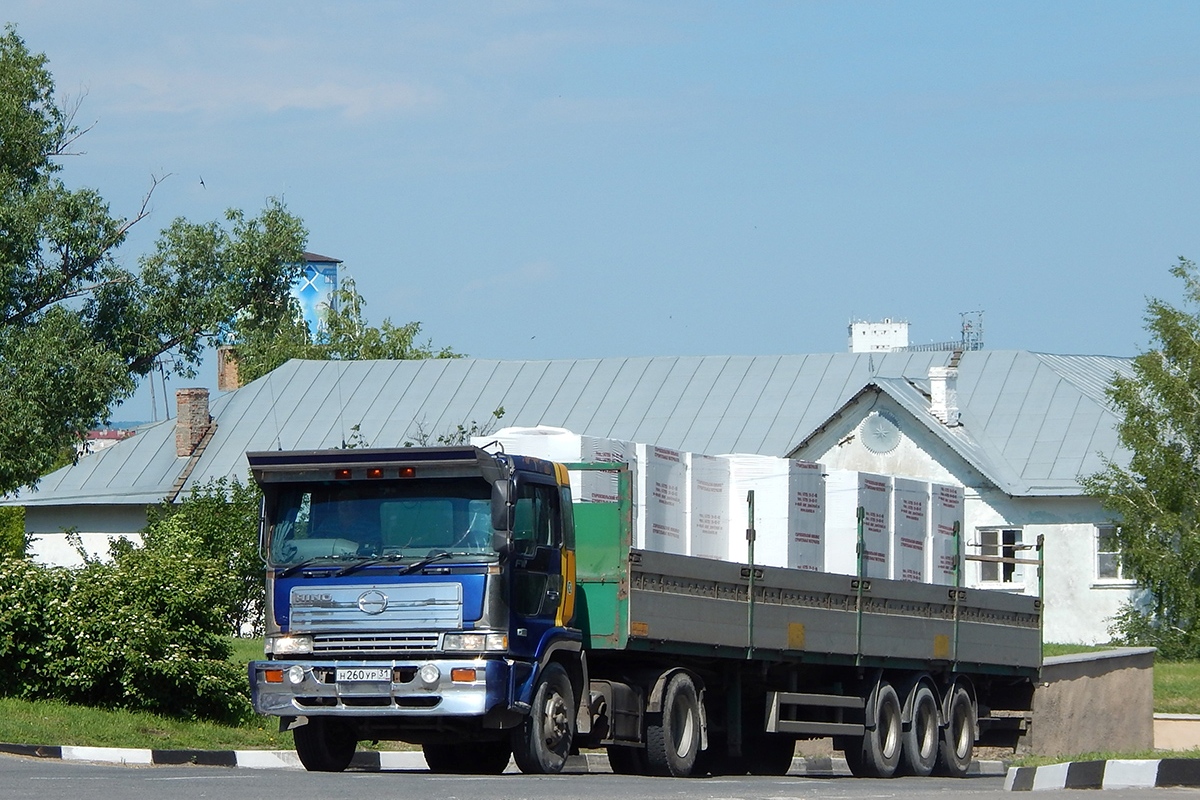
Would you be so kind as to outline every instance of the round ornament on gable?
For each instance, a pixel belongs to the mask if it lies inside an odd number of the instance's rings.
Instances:
[[[886,411],[872,411],[862,422],[860,428],[860,437],[863,444],[870,452],[881,455],[891,452],[899,445],[901,438],[898,422],[892,414]]]

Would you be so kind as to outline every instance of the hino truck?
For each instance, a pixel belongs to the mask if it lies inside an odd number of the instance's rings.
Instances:
[[[1003,592],[767,567],[636,549],[630,469],[625,463],[565,464],[473,447],[249,452],[252,475],[265,492],[260,539],[267,570],[265,659],[248,665],[254,708],[292,731],[298,756],[309,771],[346,770],[360,741],[394,740],[419,745],[434,772],[495,774],[513,761],[525,773],[556,773],[579,748],[604,748],[615,773],[675,776],[787,773],[799,739],[831,737],[856,776],[965,775],[977,744],[1013,746],[1026,729],[1041,657],[1040,600]],[[613,502],[573,502],[569,478],[575,470],[607,470],[619,485]]]

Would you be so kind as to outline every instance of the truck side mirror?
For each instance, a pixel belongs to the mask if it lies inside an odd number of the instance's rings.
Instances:
[[[511,500],[513,485],[511,481],[505,480],[493,483],[492,488],[491,508],[492,536],[492,548],[501,554],[507,554],[511,547],[512,509]]]

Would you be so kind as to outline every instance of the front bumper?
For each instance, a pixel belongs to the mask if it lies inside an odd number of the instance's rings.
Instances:
[[[283,660],[251,662],[249,671],[253,708],[260,714],[283,716],[326,714],[357,716],[481,716],[498,707],[509,708],[513,689],[514,663],[504,658],[434,659],[416,661]],[[393,675],[390,681],[336,681],[338,668],[374,668],[388,667]],[[428,664],[437,667],[438,677],[435,681],[422,680],[418,672]],[[289,680],[289,670],[298,664],[304,676],[297,684]],[[283,680],[268,680],[268,674],[277,679],[281,671]]]

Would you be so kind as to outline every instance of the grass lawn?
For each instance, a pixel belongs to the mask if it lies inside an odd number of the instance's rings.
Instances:
[[[289,733],[279,733],[277,718],[260,717],[245,725],[234,727],[211,723],[179,720],[143,712],[95,709],[51,701],[34,702],[0,697],[0,742],[41,745],[73,745],[173,749],[291,749],[293,740]],[[235,639],[231,661],[243,665],[264,655],[262,639],[245,640]]]
[[[1154,706],[1157,713],[1200,714],[1200,662],[1189,661],[1187,662],[1156,662],[1154,669]]]

